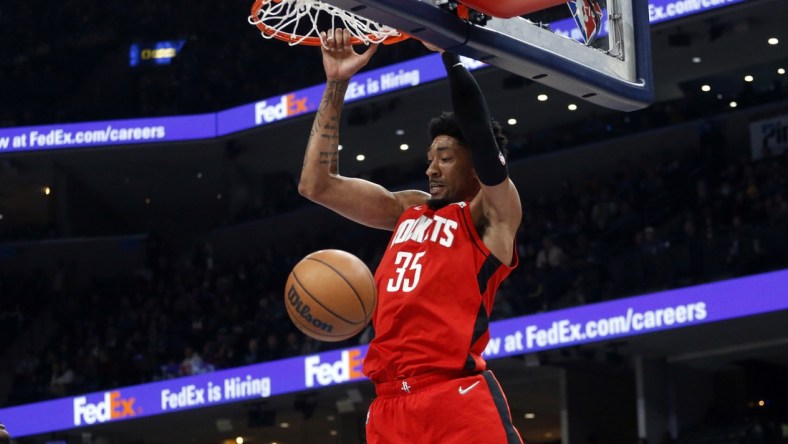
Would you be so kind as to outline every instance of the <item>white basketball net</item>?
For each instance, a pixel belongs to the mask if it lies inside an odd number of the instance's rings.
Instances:
[[[249,16],[249,24],[257,25],[261,23],[272,29],[292,36],[288,43],[292,46],[301,44],[307,37],[320,37],[317,21],[321,13],[328,14],[331,18],[331,29],[338,27],[343,27],[365,44],[379,43],[387,38],[399,36],[399,31],[389,27],[359,16],[353,13],[318,0],[283,0],[276,2],[269,0],[263,3],[256,16]],[[308,32],[304,32],[305,27],[299,28],[302,20],[308,20],[312,27]],[[269,39],[274,38],[274,36],[263,32],[262,37]]]

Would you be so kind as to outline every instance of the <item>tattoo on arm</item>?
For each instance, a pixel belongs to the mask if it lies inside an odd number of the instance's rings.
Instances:
[[[313,143],[318,143],[319,149],[318,163],[321,165],[329,165],[329,170],[333,173],[337,173],[338,167],[339,117],[344,99],[344,92],[347,87],[347,81],[330,80],[327,84],[325,92],[320,104],[312,127],[310,131],[309,142],[310,147]],[[316,137],[325,140],[328,146],[321,144],[314,139]],[[302,168],[306,167],[308,155],[307,150]]]
[[[337,164],[338,160],[338,151],[320,151],[320,164],[329,164],[333,166]]]

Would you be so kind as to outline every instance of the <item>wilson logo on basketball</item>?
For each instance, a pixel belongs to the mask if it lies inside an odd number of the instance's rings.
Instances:
[[[310,324],[319,329],[328,333],[331,333],[333,329],[333,325],[323,321],[313,316],[312,315],[310,306],[304,303],[296,290],[294,285],[291,285],[288,291],[287,298],[288,302],[291,306],[294,312],[299,315]]]

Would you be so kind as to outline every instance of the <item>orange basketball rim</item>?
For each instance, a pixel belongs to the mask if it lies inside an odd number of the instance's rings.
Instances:
[[[408,39],[408,35],[334,6],[325,3],[319,0],[255,0],[251,8],[249,22],[261,30],[263,37],[277,39],[293,45],[323,46],[317,26],[317,17],[322,13],[330,17],[332,24],[338,22],[351,33],[350,44],[355,45],[375,43],[392,44]],[[311,27],[307,33],[298,27],[301,20],[309,20]]]

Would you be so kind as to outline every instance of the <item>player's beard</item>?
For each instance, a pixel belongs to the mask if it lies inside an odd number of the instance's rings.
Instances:
[[[452,203],[452,200],[445,198],[429,198],[426,203],[429,208],[433,210],[437,210],[442,208]]]

